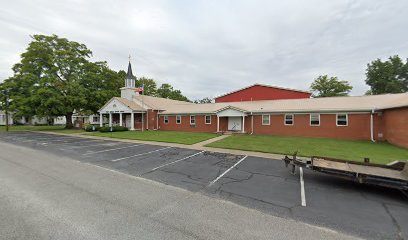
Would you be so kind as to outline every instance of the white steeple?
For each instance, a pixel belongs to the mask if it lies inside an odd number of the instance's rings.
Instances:
[[[126,79],[125,80],[125,87],[121,88],[121,97],[130,100],[132,100],[133,96],[136,96],[140,94],[136,91],[135,84],[135,77],[133,76],[131,64],[130,59],[130,54],[129,56],[129,61]]]

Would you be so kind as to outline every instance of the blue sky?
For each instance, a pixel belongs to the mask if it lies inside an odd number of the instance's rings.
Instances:
[[[258,0],[250,1],[196,0],[140,1],[88,0],[56,1],[46,0],[28,1],[15,0],[0,2],[0,81],[12,75],[11,68],[30,41],[30,34],[53,34],[86,44],[93,52],[93,61],[106,60],[113,70],[126,70],[128,55],[132,55],[133,72],[138,76],[145,76],[153,78],[160,83],[170,83],[191,99],[216,96],[255,83],[259,83],[306,90],[318,75],[328,74],[350,82],[354,88],[351,95],[361,95],[369,88],[364,83],[366,65],[373,60],[398,54],[404,59],[408,57],[408,37],[406,15],[408,11],[408,1],[401,0],[387,1],[360,1],[334,0],[284,1]]]

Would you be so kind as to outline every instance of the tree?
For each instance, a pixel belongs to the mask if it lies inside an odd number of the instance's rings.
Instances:
[[[136,80],[135,84],[137,88],[138,87],[143,85],[144,87],[144,94],[150,96],[156,96],[157,94],[157,85],[154,79],[149,78],[145,77],[141,77],[137,79]]]
[[[101,62],[93,63],[89,61],[92,53],[85,45],[54,35],[50,36],[42,35],[33,35],[33,40],[21,56],[21,62],[13,66],[14,76],[6,81],[12,88],[13,107],[19,115],[24,115],[44,117],[66,116],[66,128],[73,128],[72,116],[75,111],[79,112],[84,111],[96,112],[98,108],[104,104],[108,99],[118,94],[119,84],[123,84],[123,79],[121,79],[119,74],[109,69],[105,62]]]
[[[395,93],[402,93],[408,91],[408,60],[404,63],[402,59],[398,55],[389,57],[387,61],[382,62],[380,58],[373,61],[367,65],[366,76],[366,83],[370,86],[372,94]]]
[[[189,102],[188,98],[183,95],[182,94],[180,90],[175,90],[170,84],[164,83],[166,84],[162,84],[157,90],[157,96],[162,98],[166,98],[176,100],[185,101]]]
[[[347,96],[350,91],[352,90],[352,86],[346,81],[339,81],[337,77],[328,77],[328,75],[322,75],[318,77],[317,77],[311,85],[310,89],[314,92],[313,96],[316,97],[324,97],[343,96]]]
[[[206,97],[202,99],[198,99],[193,102],[199,104],[212,103],[212,99],[208,97]]]

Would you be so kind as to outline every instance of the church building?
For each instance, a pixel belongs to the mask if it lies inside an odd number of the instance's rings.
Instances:
[[[115,125],[124,126],[132,130],[159,130],[205,132],[215,132],[219,133],[230,132],[253,134],[266,134],[286,136],[298,136],[356,140],[387,141],[396,145],[408,148],[408,93],[361,96],[310,98],[311,93],[306,91],[285,88],[259,84],[255,84],[248,87],[231,92],[216,98],[214,103],[200,104],[142,95],[136,87],[131,65],[129,61],[125,86],[121,90],[121,97],[115,97],[111,99],[99,110],[100,116],[100,125],[103,126],[102,117],[107,114],[109,121],[109,126]]]

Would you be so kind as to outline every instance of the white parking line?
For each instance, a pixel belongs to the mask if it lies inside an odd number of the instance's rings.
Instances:
[[[128,148],[138,146],[145,145],[143,144],[137,144],[139,145],[134,145],[122,147],[119,148],[107,149],[99,151],[95,151],[83,154],[81,155],[88,155],[92,154],[105,152],[117,150]]]
[[[154,171],[158,169],[166,166],[171,165],[176,163],[190,158],[200,154],[204,152],[205,151],[201,151],[201,152],[196,153],[178,160],[168,163],[161,165],[152,169],[151,171]]]
[[[300,177],[301,191],[301,204],[302,206],[306,206],[305,190],[304,187],[303,171],[303,169],[301,166],[299,169],[300,173]]]
[[[211,186],[221,178],[227,173],[235,167],[240,163],[245,160],[248,156],[245,156],[231,167],[223,173],[220,175],[215,179],[211,182],[210,183],[208,186],[209,187]]]
[[[156,152],[167,149],[172,148],[170,147],[167,147],[163,148],[152,151],[144,153],[142,153],[126,157],[115,159],[111,160],[112,162],[116,162],[122,160],[134,157],[139,156],[145,155]]]
[[[63,148],[58,148],[61,150],[69,150],[85,148],[89,147],[102,146],[115,146],[121,143],[100,143],[102,144],[97,143],[97,144],[84,145],[80,146],[70,146]]]

